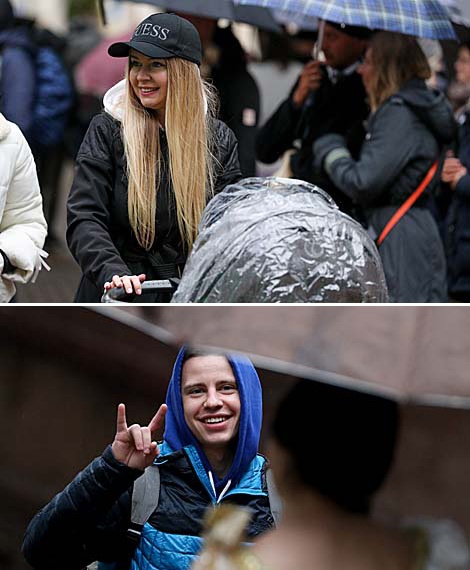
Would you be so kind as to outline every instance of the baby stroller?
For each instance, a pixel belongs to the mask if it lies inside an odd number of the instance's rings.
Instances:
[[[180,283],[170,302],[183,303],[195,302],[224,303],[311,303],[318,302],[337,303],[388,302],[388,294],[380,256],[373,240],[360,224],[339,210],[332,198],[318,187],[303,181],[273,177],[263,178],[247,178],[234,185],[229,185],[209,202],[200,224],[198,237],[188,259]]]

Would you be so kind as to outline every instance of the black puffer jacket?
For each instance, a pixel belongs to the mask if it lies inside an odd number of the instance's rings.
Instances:
[[[187,253],[182,245],[181,238],[177,225],[175,199],[167,171],[162,172],[163,183],[157,193],[156,220],[157,235],[152,249],[149,253],[140,247],[131,229],[127,211],[127,182],[125,160],[120,121],[104,111],[93,119],[78,153],[74,180],[67,203],[67,242],[72,253],[81,268],[83,275],[74,302],[100,302],[105,282],[111,280],[113,275],[129,275],[144,272],[149,280],[177,276],[184,265]],[[237,142],[233,133],[223,122],[215,121],[216,145],[214,152],[218,162],[214,191],[218,193],[227,185],[238,181],[242,176],[239,168]],[[167,158],[168,150],[165,134],[162,130],[160,142],[163,154]],[[154,298],[156,302],[168,302],[169,298]]]

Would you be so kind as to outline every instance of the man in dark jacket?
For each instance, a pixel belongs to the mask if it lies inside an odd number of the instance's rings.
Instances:
[[[289,96],[259,131],[257,138],[256,150],[258,160],[265,163],[272,163],[290,149],[294,150],[289,160],[292,177],[314,183],[330,194],[342,210],[351,214],[352,203],[338,192],[321,170],[315,169],[312,145],[318,137],[331,132],[339,133],[346,136],[349,149],[353,156],[357,156],[365,134],[362,124],[367,117],[369,110],[366,101],[366,94],[357,68],[367,46],[367,41],[371,34],[371,30],[362,27],[341,25],[325,21],[322,48],[325,58],[324,63],[317,60],[308,61]]]
[[[118,406],[117,428],[114,442],[33,518],[26,532],[23,548],[24,555],[33,568],[53,570],[80,569],[95,560],[118,563],[118,568],[129,568],[132,559],[132,569],[186,570],[202,545],[201,533],[205,509],[227,502],[248,506],[253,514],[248,531],[251,538],[269,529],[274,524],[266,480],[266,459],[257,453],[262,419],[262,399],[260,382],[252,363],[244,357],[187,353],[182,347],[176,361],[167,393],[166,404],[162,404],[148,426],[127,425],[124,404]],[[137,546],[130,546],[126,533],[130,526],[131,494],[134,481],[148,469],[154,469],[156,464],[160,475],[160,489],[158,503],[143,528]],[[152,439],[152,432],[161,427],[165,420],[164,441],[158,445]]]

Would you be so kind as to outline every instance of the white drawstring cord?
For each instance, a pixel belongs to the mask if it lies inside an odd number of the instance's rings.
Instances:
[[[218,500],[217,498],[217,503],[219,503],[222,499],[225,494],[228,490],[231,484],[231,479],[229,479],[226,485],[220,494]]]
[[[214,482],[213,478],[212,473],[210,470],[208,473],[209,478],[212,488],[214,495],[214,496],[217,500],[217,496]]]
[[[216,503],[220,503],[221,500],[228,490],[231,484],[231,480],[230,478],[220,494],[218,498],[214,482],[213,476],[211,470],[210,472],[209,470],[208,475],[214,495],[216,499]]]

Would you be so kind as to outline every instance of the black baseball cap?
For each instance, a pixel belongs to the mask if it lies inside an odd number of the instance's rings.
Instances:
[[[178,57],[200,65],[202,57],[202,48],[199,34],[196,28],[187,20],[173,13],[157,13],[149,16],[137,26],[129,42],[117,42],[110,45],[108,49],[108,54],[113,57],[127,57],[131,48],[149,57],[156,58],[169,58]]]

